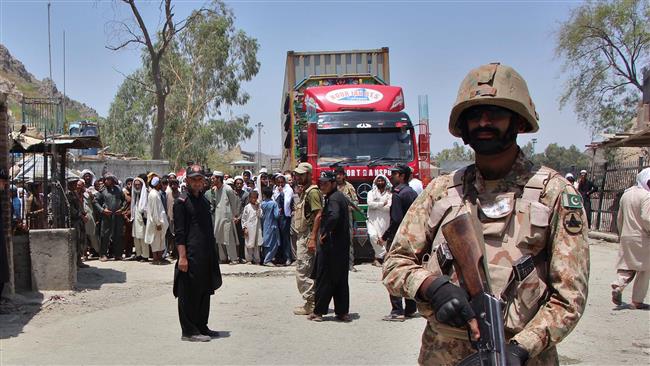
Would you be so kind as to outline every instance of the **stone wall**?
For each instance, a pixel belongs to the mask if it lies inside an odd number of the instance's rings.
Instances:
[[[75,229],[45,229],[43,230],[30,230],[29,237],[32,268],[32,288],[34,291],[53,290],[72,290],[76,284],[77,279],[76,256],[76,246],[74,242]]]
[[[127,160],[107,159],[105,160],[78,160],[69,162],[69,168],[81,171],[85,169],[91,169],[98,178],[105,172],[109,172],[115,175],[122,181],[129,177],[134,177],[138,175],[149,171],[154,172],[160,175],[170,173],[169,161],[160,160]]]

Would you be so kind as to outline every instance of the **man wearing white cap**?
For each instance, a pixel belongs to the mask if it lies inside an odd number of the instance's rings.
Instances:
[[[154,176],[151,181],[151,189],[148,195],[147,204],[147,221],[144,240],[145,244],[150,245],[153,256],[153,265],[167,264],[168,262],[161,257],[164,249],[166,232],[168,227],[168,219],[163,206],[163,202],[159,191],[162,185],[159,177]]]
[[[617,266],[617,280],[612,283],[612,301],[617,305],[622,305],[622,293],[625,287],[634,280],[632,295],[632,308],[646,310],[650,307],[644,300],[647,294],[650,280],[650,214],[650,189],[648,184],[650,180],[650,168],[645,168],[637,176],[637,185],[627,189],[621,197],[617,221],[620,232],[620,243]]]
[[[230,264],[239,264],[239,259],[237,249],[238,242],[236,237],[235,220],[238,211],[238,199],[232,188],[224,183],[224,173],[216,170],[213,174],[215,181],[214,185],[211,189],[211,193],[209,196],[210,203],[214,213],[214,234],[217,244],[220,249],[220,259],[222,254],[227,254],[228,259]]]
[[[587,179],[587,170],[580,170],[580,176],[577,182],[577,189],[582,197],[584,210],[585,209],[588,226],[588,228],[591,228],[591,216],[592,211],[591,206],[591,200],[590,196],[594,193],[599,189],[593,184],[593,182]]]

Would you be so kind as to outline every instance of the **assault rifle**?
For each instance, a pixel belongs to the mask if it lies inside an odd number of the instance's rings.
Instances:
[[[442,226],[442,232],[447,242],[448,251],[444,255],[448,258],[441,259],[453,260],[453,265],[458,276],[462,287],[466,289],[470,296],[470,304],[476,315],[480,332],[480,338],[476,341],[470,341],[477,352],[463,359],[458,365],[462,366],[473,365],[506,366],[506,350],[501,301],[492,295],[487,278],[487,270],[482,248],[482,241],[470,215],[466,213],[455,218]],[[445,252],[444,248],[439,248],[439,252]]]

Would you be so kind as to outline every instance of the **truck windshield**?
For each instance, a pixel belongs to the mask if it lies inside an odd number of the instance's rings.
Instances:
[[[398,161],[408,162],[413,160],[413,148],[411,131],[407,129],[395,128],[363,129],[355,128],[353,129],[341,129],[319,130],[317,142],[318,150],[318,165],[326,165],[339,162],[341,163],[352,162],[358,163],[373,160],[377,163],[385,161],[389,164],[393,164]]]

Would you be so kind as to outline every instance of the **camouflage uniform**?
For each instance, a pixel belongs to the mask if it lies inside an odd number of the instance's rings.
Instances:
[[[454,328],[438,322],[430,304],[416,295],[425,278],[442,276],[442,272],[436,259],[436,248],[445,241],[439,227],[458,215],[468,212],[480,220],[483,227],[486,254],[493,293],[506,301],[504,323],[507,340],[514,340],[530,353],[529,365],[558,364],[556,345],[575,327],[585,308],[588,287],[589,255],[584,209],[567,204],[566,198],[576,197],[577,193],[571,184],[550,168],[533,169],[530,161],[520,152],[511,170],[502,180],[486,181],[474,165],[435,179],[412,205],[399,229],[384,265],[384,284],[393,295],[416,299],[420,313],[429,320],[423,334],[419,360],[419,364],[456,364],[464,357],[474,352],[469,343],[466,329]],[[527,254],[533,255],[536,269],[519,283],[511,278],[513,262]],[[456,273],[451,273],[452,282],[458,284]],[[494,207],[500,207],[498,218],[494,215]]]

